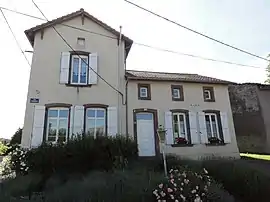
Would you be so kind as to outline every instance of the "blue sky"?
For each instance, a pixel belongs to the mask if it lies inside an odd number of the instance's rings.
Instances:
[[[132,48],[127,61],[127,68],[141,70],[195,73],[219,78],[236,82],[264,82],[267,62],[247,55],[211,41],[142,11],[121,0],[78,0],[74,1],[58,0],[35,0],[49,19],[58,17],[82,8],[93,15],[116,29],[123,25],[123,33],[137,42],[172,50],[207,57],[262,67],[260,68],[251,68],[210,62],[155,50],[135,45]],[[161,14],[184,25],[220,40],[263,57],[267,56],[270,51],[270,30],[268,24],[270,17],[270,1],[264,0],[168,0],[132,0],[134,2]],[[22,127],[23,123],[30,69],[19,50],[3,19],[0,14],[0,26],[1,34],[0,41],[1,71],[0,88],[2,95],[0,102],[0,125],[1,137],[10,137],[18,127]],[[33,19],[4,11],[23,49],[23,50],[33,50],[24,34],[25,30],[43,22],[39,20]],[[42,17],[30,0],[1,0],[0,6],[6,7],[37,16]],[[27,53],[27,56],[31,62],[31,54]]]

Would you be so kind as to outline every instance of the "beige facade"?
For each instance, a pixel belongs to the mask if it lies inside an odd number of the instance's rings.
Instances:
[[[59,83],[61,53],[71,51],[71,50],[52,28],[45,28],[43,38],[40,31],[35,35],[34,50],[29,84],[23,132],[22,144],[25,148],[30,146],[34,117],[34,107],[51,103],[65,103],[79,106],[91,103],[97,103],[112,106],[119,108],[119,127],[119,132],[125,131],[124,114],[125,116],[124,107],[122,104],[122,99],[119,93],[106,84],[100,77],[97,84],[90,87],[79,87],[69,86]],[[84,51],[98,54],[98,74],[102,76],[107,82],[124,94],[124,42],[122,42],[119,49],[117,37],[99,25],[86,18],[83,26],[81,17],[76,18],[65,22],[66,25],[74,26],[79,28],[91,30],[97,33],[112,37],[110,38],[74,29],[58,24],[55,27],[72,47],[77,51]],[[85,48],[82,48],[77,45],[77,37],[85,38]],[[30,98],[38,98],[40,103],[30,103]]]
[[[231,138],[231,142],[225,145],[213,146],[207,146],[204,144],[195,144],[190,147],[173,147],[169,145],[166,148],[166,153],[178,154],[183,157],[196,159],[196,158],[219,157],[228,157],[239,158],[239,152],[236,141],[232,115],[227,85],[211,84],[189,83],[157,81],[135,81],[131,80],[128,84],[128,119],[129,127],[128,125],[129,134],[134,134],[134,126],[133,109],[155,109],[158,113],[158,124],[165,126],[165,112],[175,109],[184,109],[193,112],[201,112],[204,110],[216,110],[227,113],[229,132]],[[151,85],[151,100],[138,100],[138,83]],[[184,101],[172,101],[171,85],[183,85]],[[209,86],[214,87],[215,98],[215,102],[205,102],[203,98],[203,86]]]
[[[86,119],[87,113],[85,105],[102,106],[106,107],[106,115],[103,114],[107,135],[127,134],[138,140],[138,147],[150,147],[144,154],[159,155],[160,149],[156,137],[157,124],[164,125],[166,121],[165,113],[174,109],[185,110],[193,114],[193,125],[192,138],[201,139],[199,127],[203,124],[199,118],[199,114],[206,110],[215,110],[226,114],[228,125],[225,132],[226,144],[216,146],[205,144],[208,140],[199,142],[192,139],[192,144],[187,147],[172,147],[170,143],[166,147],[166,153],[177,154],[187,158],[222,157],[228,157],[239,158],[239,152],[236,142],[233,121],[226,82],[207,77],[203,77],[210,80],[212,84],[203,84],[197,81],[186,82],[130,80],[127,73],[125,78],[125,65],[126,55],[133,41],[126,42],[127,38],[121,36],[97,20],[92,21],[90,15],[81,10],[74,13],[79,16],[64,21],[65,26],[57,22],[54,26],[74,49],[81,53],[86,53],[90,66],[87,78],[90,85],[71,85],[69,80],[74,73],[73,66],[74,59],[70,52],[72,50],[58,35],[50,25],[41,28],[31,32],[26,31],[28,37],[34,48],[27,100],[22,140],[22,147],[34,147],[49,139],[49,129],[53,124],[56,117],[48,118],[50,106],[65,106],[69,110],[67,116],[61,118],[59,109],[56,121],[57,132],[59,138],[61,121],[65,122],[67,138],[76,133],[85,131],[86,125]],[[150,85],[151,100],[139,100],[138,95],[138,83]],[[172,101],[171,85],[182,85],[184,101]],[[155,112],[154,120],[135,120],[134,112],[150,110]],[[203,87],[214,87],[215,102],[205,102],[203,98]],[[94,32],[100,34],[94,34],[76,29],[71,29],[70,26]],[[78,44],[78,38],[84,38],[84,45]],[[194,119],[198,114],[198,121],[195,130],[194,125]],[[96,111],[94,121],[96,126],[99,118]],[[91,70],[92,66],[97,71],[98,76]],[[218,84],[212,81],[217,81],[224,84]],[[139,123],[144,127],[138,128]],[[83,19],[82,15],[88,16]]]

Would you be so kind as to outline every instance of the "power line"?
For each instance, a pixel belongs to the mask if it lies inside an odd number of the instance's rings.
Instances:
[[[113,39],[117,39],[118,38],[107,35],[95,32],[85,29],[69,25],[62,23],[60,23],[61,25],[74,29],[86,32],[93,34],[94,34],[105,37]],[[28,14],[20,12],[10,9],[4,7],[0,7],[0,8],[8,11],[13,12],[17,14],[23,15],[29,17],[44,21],[48,21],[46,19],[35,16]]]
[[[89,68],[102,80],[109,86],[121,95],[123,99],[123,93],[121,92],[113,86],[101,76],[84,60],[81,57],[66,40],[57,30],[53,25],[52,27],[59,36],[73,52],[82,60],[80,61],[83,61],[88,67]],[[40,12],[46,20],[47,21],[49,22],[48,18],[45,15],[34,1],[35,0],[32,0],[32,1],[35,6]]]
[[[17,45],[24,57],[31,69],[31,65],[26,56],[19,43],[10,25],[2,9],[0,7],[0,10],[8,27],[13,36],[14,40],[15,40]]]
[[[247,65],[238,63],[222,60],[215,59],[211,58],[204,57],[202,56],[185,53],[180,52],[176,51],[153,46],[142,43],[137,42],[133,42],[133,44],[137,45],[142,46],[160,51],[162,51],[179,55],[191,57],[214,62],[223,63],[231,65],[235,65],[239,66],[255,68],[260,68],[262,67]],[[106,35],[91,31],[91,30],[79,28],[79,27],[72,26],[61,23],[63,25],[73,29],[82,31],[90,33],[113,39],[117,39],[117,38],[110,36]],[[7,11],[13,12],[17,14],[23,15],[29,17],[41,20],[46,21],[46,19],[38,17],[20,12],[9,9],[8,8],[0,7],[2,9],[9,10]]]
[[[261,67],[249,65],[242,64],[228,61],[222,60],[220,60],[209,58],[204,57],[196,55],[185,53],[175,51],[161,48],[159,47],[152,46],[140,43],[138,43],[134,42],[134,44],[142,46],[149,48],[159,50],[157,51],[162,51],[171,53],[180,55],[185,56],[196,58],[204,60],[206,60],[214,62],[224,63],[232,65],[236,65],[246,67],[256,68],[260,68],[261,70]]]
[[[156,13],[130,1],[126,0],[123,0],[126,2],[134,6],[143,10],[156,16],[165,20],[178,26],[188,30],[192,32],[202,36],[206,38],[221,44],[236,50],[252,56],[255,57],[265,60],[269,62],[270,62],[270,60],[267,59],[257,55],[244,50],[236,47],[234,46],[221,41],[214,38],[206,35],[202,33],[192,29],[180,24],[181,23],[176,22],[165,17],[161,15]]]

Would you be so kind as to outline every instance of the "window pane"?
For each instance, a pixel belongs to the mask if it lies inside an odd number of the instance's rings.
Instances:
[[[185,137],[186,133],[185,129],[185,125],[184,121],[180,121],[180,130],[181,136]]]
[[[68,114],[69,110],[60,110],[59,113],[59,117],[64,118],[68,118]]]
[[[139,113],[136,115],[136,119],[139,120],[152,120],[153,118],[152,114],[150,113]]]
[[[83,84],[87,83],[87,75],[88,63],[88,59],[86,58],[84,58],[81,63],[81,70],[80,79],[80,83],[85,83]]]
[[[93,135],[95,130],[95,120],[93,119],[88,119],[87,122],[87,127],[86,131],[88,132],[88,135]]]
[[[87,117],[95,117],[95,110],[89,109],[87,111]]]
[[[96,134],[101,135],[103,135],[105,125],[105,121],[103,120],[96,120]]]
[[[66,119],[60,119],[59,122],[59,129],[63,128],[67,128],[68,126],[68,120]]]
[[[179,98],[180,96],[179,89],[173,89],[173,97],[175,98]]]
[[[206,122],[206,126],[208,139],[210,137],[212,137],[212,133],[210,121],[209,115],[207,115],[205,116]]]
[[[48,128],[57,128],[57,119],[48,119]]]
[[[173,119],[174,123],[178,123],[178,115],[176,113],[174,116],[173,114]]]
[[[212,126],[213,130],[213,135],[214,137],[218,137],[217,126],[216,116],[215,115],[211,115]]]
[[[174,138],[175,138],[179,137],[179,133],[178,124],[173,124],[173,130]]]
[[[48,142],[55,142],[56,140],[56,136],[48,136]]]
[[[50,109],[48,112],[48,117],[58,117],[58,110],[56,110]]]
[[[141,88],[140,89],[140,97],[147,97],[147,88],[143,87]]]
[[[73,65],[72,80],[73,83],[78,83],[78,79],[79,69],[79,58],[73,58]]]
[[[98,118],[103,117],[101,118],[105,117],[105,110],[97,110],[97,116]]]

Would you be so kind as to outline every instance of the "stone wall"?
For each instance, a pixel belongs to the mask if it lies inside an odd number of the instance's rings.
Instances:
[[[260,105],[258,94],[258,88],[257,84],[235,84],[229,86],[229,91],[230,99],[234,121],[234,123],[237,140],[238,145],[240,152],[266,153],[266,133],[265,128],[264,121]]]

